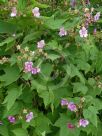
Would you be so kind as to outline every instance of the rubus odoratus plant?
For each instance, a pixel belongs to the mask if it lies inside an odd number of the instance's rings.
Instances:
[[[102,20],[101,16],[102,8],[102,0],[53,0],[55,1],[47,0],[0,0],[0,136],[101,136],[102,130]]]

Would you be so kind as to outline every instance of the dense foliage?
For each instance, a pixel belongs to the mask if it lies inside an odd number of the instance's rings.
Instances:
[[[102,132],[102,21],[101,17],[102,5],[102,0],[53,0],[55,1],[47,0],[0,0],[0,136],[100,136]]]

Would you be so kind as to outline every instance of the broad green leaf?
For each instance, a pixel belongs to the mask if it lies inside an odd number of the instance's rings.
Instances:
[[[35,32],[31,33],[25,36],[22,44],[24,44],[30,41],[34,40],[39,37],[40,33],[41,32]]]
[[[8,85],[16,81],[19,77],[20,70],[19,69],[15,64],[13,67],[9,67],[9,66],[5,68],[4,67],[5,74],[1,76],[0,77],[0,81],[4,81],[4,84],[7,85]]]
[[[0,134],[3,136],[9,136],[7,127],[3,124],[4,125],[0,125]]]
[[[11,33],[12,34],[16,32],[17,28],[17,26],[13,24],[3,21],[0,20],[0,33]]]
[[[50,78],[50,75],[53,69],[52,64],[48,63],[42,63],[41,68],[41,73],[44,77],[46,81],[47,80]]]
[[[14,37],[10,37],[6,39],[2,42],[1,41],[0,46],[4,46],[6,44],[12,43],[14,41],[18,38],[22,36],[22,33],[21,33],[19,34],[18,34]],[[13,45],[12,44],[12,46],[13,46]],[[10,45],[10,47],[11,47],[11,46]],[[8,48],[9,50],[9,47]]]
[[[36,126],[35,127],[35,131],[38,132],[36,133],[41,135],[45,130],[47,134],[49,131],[50,133],[50,127],[51,121],[45,116],[41,114],[39,114],[38,117],[35,118],[35,122]]]
[[[28,134],[27,130],[26,130],[22,128],[18,128],[11,131],[16,135],[14,136],[28,136]]]
[[[54,95],[52,91],[50,90],[51,91],[44,90],[46,91],[42,90],[37,90],[39,97],[43,98],[44,103],[45,107],[50,104],[54,102]]]
[[[8,117],[10,115],[16,115],[20,113],[20,112],[23,108],[23,106],[21,102],[15,102],[11,109],[9,111],[6,109],[5,109],[3,117],[4,118]]]
[[[7,110],[9,111],[10,109],[14,104],[16,100],[22,93],[22,86],[18,87],[19,86],[11,86],[10,88],[9,86],[8,93],[8,94],[5,99],[3,103],[4,105],[6,102],[7,106]]]
[[[45,19],[44,22],[46,26],[47,27],[54,30],[56,29],[60,29],[58,28],[62,27],[63,23],[67,20],[65,19],[55,19],[52,17],[48,18],[50,19]]]
[[[88,90],[88,87],[81,83],[81,82],[77,82],[72,84],[74,85],[73,90],[74,93],[81,92],[82,94],[86,94]]]
[[[87,108],[89,109],[84,109],[83,112],[84,118],[89,119],[89,120],[93,125],[97,127],[97,113],[98,113],[96,108],[94,106],[90,106],[90,107]]]
[[[80,132],[80,129],[76,128],[72,129],[68,129],[67,124],[71,122],[72,123],[73,121],[69,119],[71,118],[66,114],[61,114],[59,119],[56,121],[55,126],[59,127],[60,128],[59,132],[60,130],[59,135],[60,136],[64,136],[62,135],[67,136],[79,136]],[[73,123],[74,124],[76,122]]]

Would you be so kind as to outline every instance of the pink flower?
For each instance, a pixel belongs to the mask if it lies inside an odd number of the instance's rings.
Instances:
[[[24,69],[25,72],[31,72],[32,70],[33,63],[31,62],[25,62]]]
[[[61,106],[67,106],[68,105],[68,101],[66,99],[62,99],[61,102]]]
[[[8,119],[10,123],[15,123],[16,120],[14,116],[9,116]]]
[[[69,123],[68,122],[67,127],[70,129],[76,128],[75,127],[73,124]]]
[[[14,8],[13,6],[12,11],[10,15],[12,17],[18,16],[17,15],[17,10],[15,6]]]
[[[81,27],[83,28],[79,31],[80,37],[87,37],[88,36],[88,32],[86,28],[85,27]]]
[[[62,37],[62,36],[66,36],[67,34],[67,32],[64,28],[63,26],[62,28],[60,28],[59,36]]]
[[[31,73],[34,74],[34,75],[39,73],[40,72],[40,68],[32,68]]]
[[[30,113],[26,115],[26,122],[29,122],[34,118],[33,113],[34,112],[30,112]]]
[[[86,127],[89,123],[89,121],[84,119],[80,119],[79,122],[79,126]]]
[[[100,12],[99,12],[94,16],[94,20],[95,22],[99,20],[100,16]]]
[[[95,27],[93,32],[94,36],[97,32],[97,29]]]
[[[45,41],[43,40],[39,41],[37,44],[37,48],[42,49],[45,45]]]
[[[77,107],[76,106],[73,102],[69,102],[68,105],[68,109],[71,111],[77,111]]]
[[[37,8],[36,6],[33,10],[32,8],[32,12],[35,17],[40,17],[40,14],[38,6]]]

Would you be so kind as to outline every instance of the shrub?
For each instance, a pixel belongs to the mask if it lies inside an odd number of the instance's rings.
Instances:
[[[1,17],[0,26],[0,135],[3,136],[65,136],[101,136],[102,126],[102,58],[102,21],[101,16],[102,0],[96,0],[92,1],[86,0],[57,0],[53,1],[19,0],[0,0],[0,19]]]

